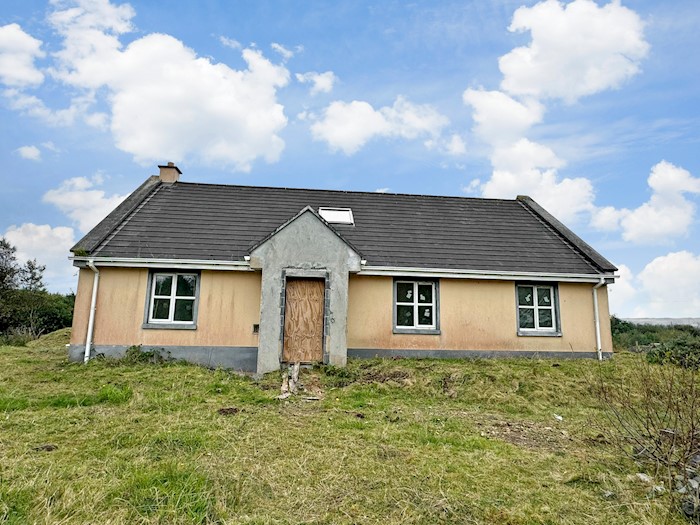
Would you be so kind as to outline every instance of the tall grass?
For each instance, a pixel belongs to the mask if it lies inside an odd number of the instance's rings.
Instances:
[[[91,361],[88,365],[67,363],[64,350],[3,347],[0,356],[0,523],[131,523],[347,523],[417,524],[421,523],[524,524],[657,524],[667,519],[667,502],[636,477],[638,467],[602,438],[590,422],[602,413],[589,379],[597,374],[627,374],[639,356],[619,356],[614,362],[530,360],[385,360],[351,361],[347,368],[320,367],[301,373],[306,391],[285,401],[277,401],[281,377],[273,373],[257,381],[233,373],[177,363]],[[683,524],[682,517],[672,515],[666,523]]]

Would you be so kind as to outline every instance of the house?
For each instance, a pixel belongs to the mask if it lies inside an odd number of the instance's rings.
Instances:
[[[612,352],[607,290],[617,268],[527,196],[511,200],[188,183],[180,181],[181,171],[171,163],[163,166],[72,248],[74,265],[80,268],[69,357],[80,361],[99,354],[120,356],[130,346],[167,351],[171,356],[213,367],[224,367],[256,373],[278,370],[282,362],[320,362],[343,366],[348,358],[405,356],[412,357],[535,356],[602,358]]]

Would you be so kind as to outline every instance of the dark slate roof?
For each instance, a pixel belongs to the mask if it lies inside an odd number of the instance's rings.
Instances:
[[[355,226],[334,224],[333,228],[354,247],[371,266],[482,270],[487,271],[595,274],[615,272],[614,266],[530,199],[506,200],[416,195],[185,183],[152,183],[152,177],[73,248],[97,257],[187,259],[242,261],[252,247],[306,207],[351,207],[354,214]]]

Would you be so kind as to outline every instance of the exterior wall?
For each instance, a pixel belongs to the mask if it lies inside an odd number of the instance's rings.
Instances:
[[[250,267],[262,269],[262,287],[260,335],[258,354],[257,373],[264,373],[279,369],[282,353],[283,332],[284,290],[286,276],[307,277],[326,277],[324,362],[340,366],[346,365],[347,355],[346,325],[348,302],[348,273],[360,270],[360,256],[310,211],[305,211],[251,252]]]
[[[596,346],[592,291],[592,284],[580,283],[559,283],[560,318],[562,329],[562,337],[542,336],[517,336],[515,289],[513,282],[502,281],[455,279],[441,279],[439,294],[440,335],[393,334],[393,279],[389,277],[376,277],[352,275],[349,282],[348,345],[349,349],[511,351],[545,352],[596,352]],[[606,286],[598,289],[601,324],[601,339],[604,353],[612,351]]]
[[[173,356],[211,366],[224,366],[262,373],[279,368],[284,276],[320,271],[328,276],[326,304],[328,362],[343,366],[348,355],[370,355],[369,350],[383,350],[386,356],[393,351],[406,351],[405,355],[423,356],[430,350],[453,351],[455,357],[467,356],[471,352],[492,352],[501,356],[516,352],[587,353],[595,352],[592,284],[558,283],[562,337],[533,336],[517,337],[514,282],[440,279],[440,335],[393,334],[393,281],[392,277],[348,276],[348,271],[360,265],[356,255],[325,226],[330,237],[306,225],[319,246],[317,254],[311,243],[292,229],[288,238],[279,237],[285,243],[297,243],[299,252],[306,250],[307,261],[298,253],[295,268],[275,256],[276,249],[266,255],[265,273],[230,271],[202,271],[196,330],[142,328],[147,299],[148,269],[101,268],[93,340],[97,353],[120,355],[128,346],[141,345],[144,349],[163,348]],[[70,350],[72,359],[83,359],[93,279],[92,270],[80,269]],[[597,289],[600,312],[603,352],[612,352],[607,287]],[[253,323],[260,323],[261,338],[267,337],[268,351],[262,355],[258,349],[264,344],[253,331]],[[318,264],[316,257],[327,259]]]
[[[253,334],[253,323],[259,323],[261,278],[258,272],[218,271],[202,271],[201,276],[196,330],[157,328],[142,328],[147,300],[148,269],[130,268],[100,268],[100,279],[97,297],[93,343],[98,348],[117,348],[141,345],[145,347],[200,348],[218,348],[229,347],[258,348],[257,334]],[[81,269],[75,306],[71,344],[84,349],[94,273],[89,269]]]

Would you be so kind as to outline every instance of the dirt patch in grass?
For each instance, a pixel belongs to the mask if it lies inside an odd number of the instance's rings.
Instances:
[[[482,437],[498,439],[517,446],[532,449],[555,452],[564,450],[571,446],[574,439],[567,430],[558,428],[552,425],[547,425],[541,422],[522,420],[499,420],[494,418],[481,420],[476,423]]]

